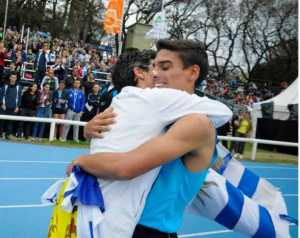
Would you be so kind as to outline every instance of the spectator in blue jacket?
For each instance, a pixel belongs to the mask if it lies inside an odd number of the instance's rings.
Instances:
[[[80,121],[81,116],[82,116],[85,103],[85,97],[83,92],[80,88],[80,80],[75,80],[73,84],[73,88],[67,91],[67,109],[66,118],[67,120]],[[70,128],[70,125],[65,124],[64,127],[63,134],[62,138],[59,139],[64,142],[67,138],[68,133]],[[79,126],[73,126],[73,140],[77,142],[79,142],[78,136],[79,132]]]
[[[39,50],[41,51],[37,54],[34,65],[36,70],[35,79],[37,84],[40,85],[42,80],[45,75],[47,67],[47,65],[49,61],[49,46],[47,42],[43,44],[43,50]]]
[[[0,102],[1,108],[0,112],[1,114],[10,115],[17,115],[19,111],[20,102],[22,89],[21,86],[16,83],[17,81],[17,73],[12,71],[9,77],[9,83],[4,85],[1,89],[0,92]],[[9,120],[4,123],[3,124],[3,120],[0,120],[0,133],[2,136],[4,129],[5,126],[6,128],[6,137],[9,139],[15,139],[15,137],[13,134],[13,121]]]
[[[84,112],[82,117],[82,121],[88,121],[92,119],[99,112],[100,98],[100,87],[99,85],[95,83],[92,88],[92,92],[88,94],[87,99],[87,101],[84,108]]]

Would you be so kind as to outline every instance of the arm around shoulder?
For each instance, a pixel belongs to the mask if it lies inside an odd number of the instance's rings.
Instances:
[[[191,114],[179,120],[164,134],[148,141],[131,151],[123,153],[96,153],[98,154],[84,156],[78,159],[76,163],[85,170],[98,177],[123,180],[124,179],[130,179],[140,175],[150,170],[168,162],[193,150],[201,147],[201,143],[205,145],[207,135],[212,132],[208,129],[212,128],[210,120],[205,115],[197,114]]]

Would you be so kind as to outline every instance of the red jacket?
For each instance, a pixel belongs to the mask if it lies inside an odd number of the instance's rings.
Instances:
[[[5,61],[4,61],[7,57],[7,52],[6,51],[2,52],[4,51],[0,51],[0,66],[3,67],[5,66]]]

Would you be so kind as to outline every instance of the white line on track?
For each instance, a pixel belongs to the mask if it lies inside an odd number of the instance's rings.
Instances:
[[[253,169],[279,169],[294,170],[298,170],[298,168],[296,167],[292,168],[294,167],[277,166],[258,166],[244,165],[246,168]]]
[[[48,207],[54,205],[51,203],[47,203],[45,204],[34,204],[18,205],[0,205],[0,209],[11,208],[34,208],[39,207],[37,208],[42,207]]]
[[[297,181],[299,179],[297,178],[288,178],[274,177],[268,177],[270,178],[265,178],[263,179],[272,180],[293,180]]]
[[[23,160],[0,160],[0,163],[34,163],[51,164],[68,164],[71,162],[69,161],[40,161],[36,160],[31,161]],[[292,168],[294,167],[276,166],[259,166],[245,165],[246,168],[257,169],[279,169],[294,170],[298,170],[298,168],[296,167]]]
[[[63,179],[62,177],[0,177],[0,180],[54,180]],[[269,178],[265,178],[263,179],[272,180],[285,180],[296,181],[299,179],[297,178],[289,178],[273,177],[267,177]]]
[[[0,163],[30,163],[35,164],[33,163],[46,164],[68,164],[71,162],[65,161],[31,161],[15,160],[0,160]]]
[[[229,233],[234,231],[228,230],[219,230],[217,231],[203,232],[197,233],[193,233],[189,234],[179,235],[179,238],[183,238],[196,237],[210,235],[220,234],[225,233]]]
[[[0,182],[1,180],[16,181],[20,180],[23,181],[21,180],[25,181],[28,180],[26,181],[42,180],[57,180],[62,179],[64,178],[56,177],[58,178],[52,177],[44,177],[40,178],[36,177],[32,178],[28,177],[30,178],[25,177],[27,178],[17,177],[18,178],[14,177],[0,177]]]
[[[11,208],[29,208],[46,207],[54,205],[51,203],[47,203],[45,204],[32,204],[14,205],[0,205],[0,209]],[[178,236],[181,238],[190,237],[199,236],[215,234],[223,233],[232,232],[231,230],[221,230],[217,231],[205,232],[199,233],[195,233]],[[298,197],[298,194],[283,194],[283,196],[288,197]]]
[[[35,161],[17,160],[0,160],[0,163],[25,163],[36,164],[34,163],[41,164],[68,164],[71,162],[67,161]],[[276,166],[257,166],[245,165],[246,168],[253,169],[276,169],[293,170],[298,170],[298,168],[296,167],[292,168],[294,167]]]
[[[298,194],[283,194],[284,197],[298,197]]]
[[[195,233],[187,234],[179,235],[179,238],[185,238],[196,237],[205,236],[219,234],[234,232],[231,230],[215,230],[217,231],[213,231],[205,232]],[[290,226],[295,226],[295,224],[290,224]]]

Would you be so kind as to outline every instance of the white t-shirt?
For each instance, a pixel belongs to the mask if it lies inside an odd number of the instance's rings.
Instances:
[[[130,151],[148,140],[161,134],[166,126],[169,125],[185,115],[193,113],[199,113],[206,114],[213,123],[216,128],[226,123],[231,118],[232,113],[224,104],[206,97],[200,97],[196,95],[192,95],[185,92],[173,89],[164,89],[160,88],[148,89],[143,89],[135,87],[125,87],[113,100],[111,105],[117,114],[117,123],[112,126],[112,130],[104,134],[104,139],[92,139],[90,150],[91,154],[99,152],[123,152]],[[99,179],[99,183],[102,190],[106,210],[99,230],[101,238],[130,238],[139,219],[145,203],[146,198],[155,179],[159,171],[159,167],[128,181],[120,181]]]

